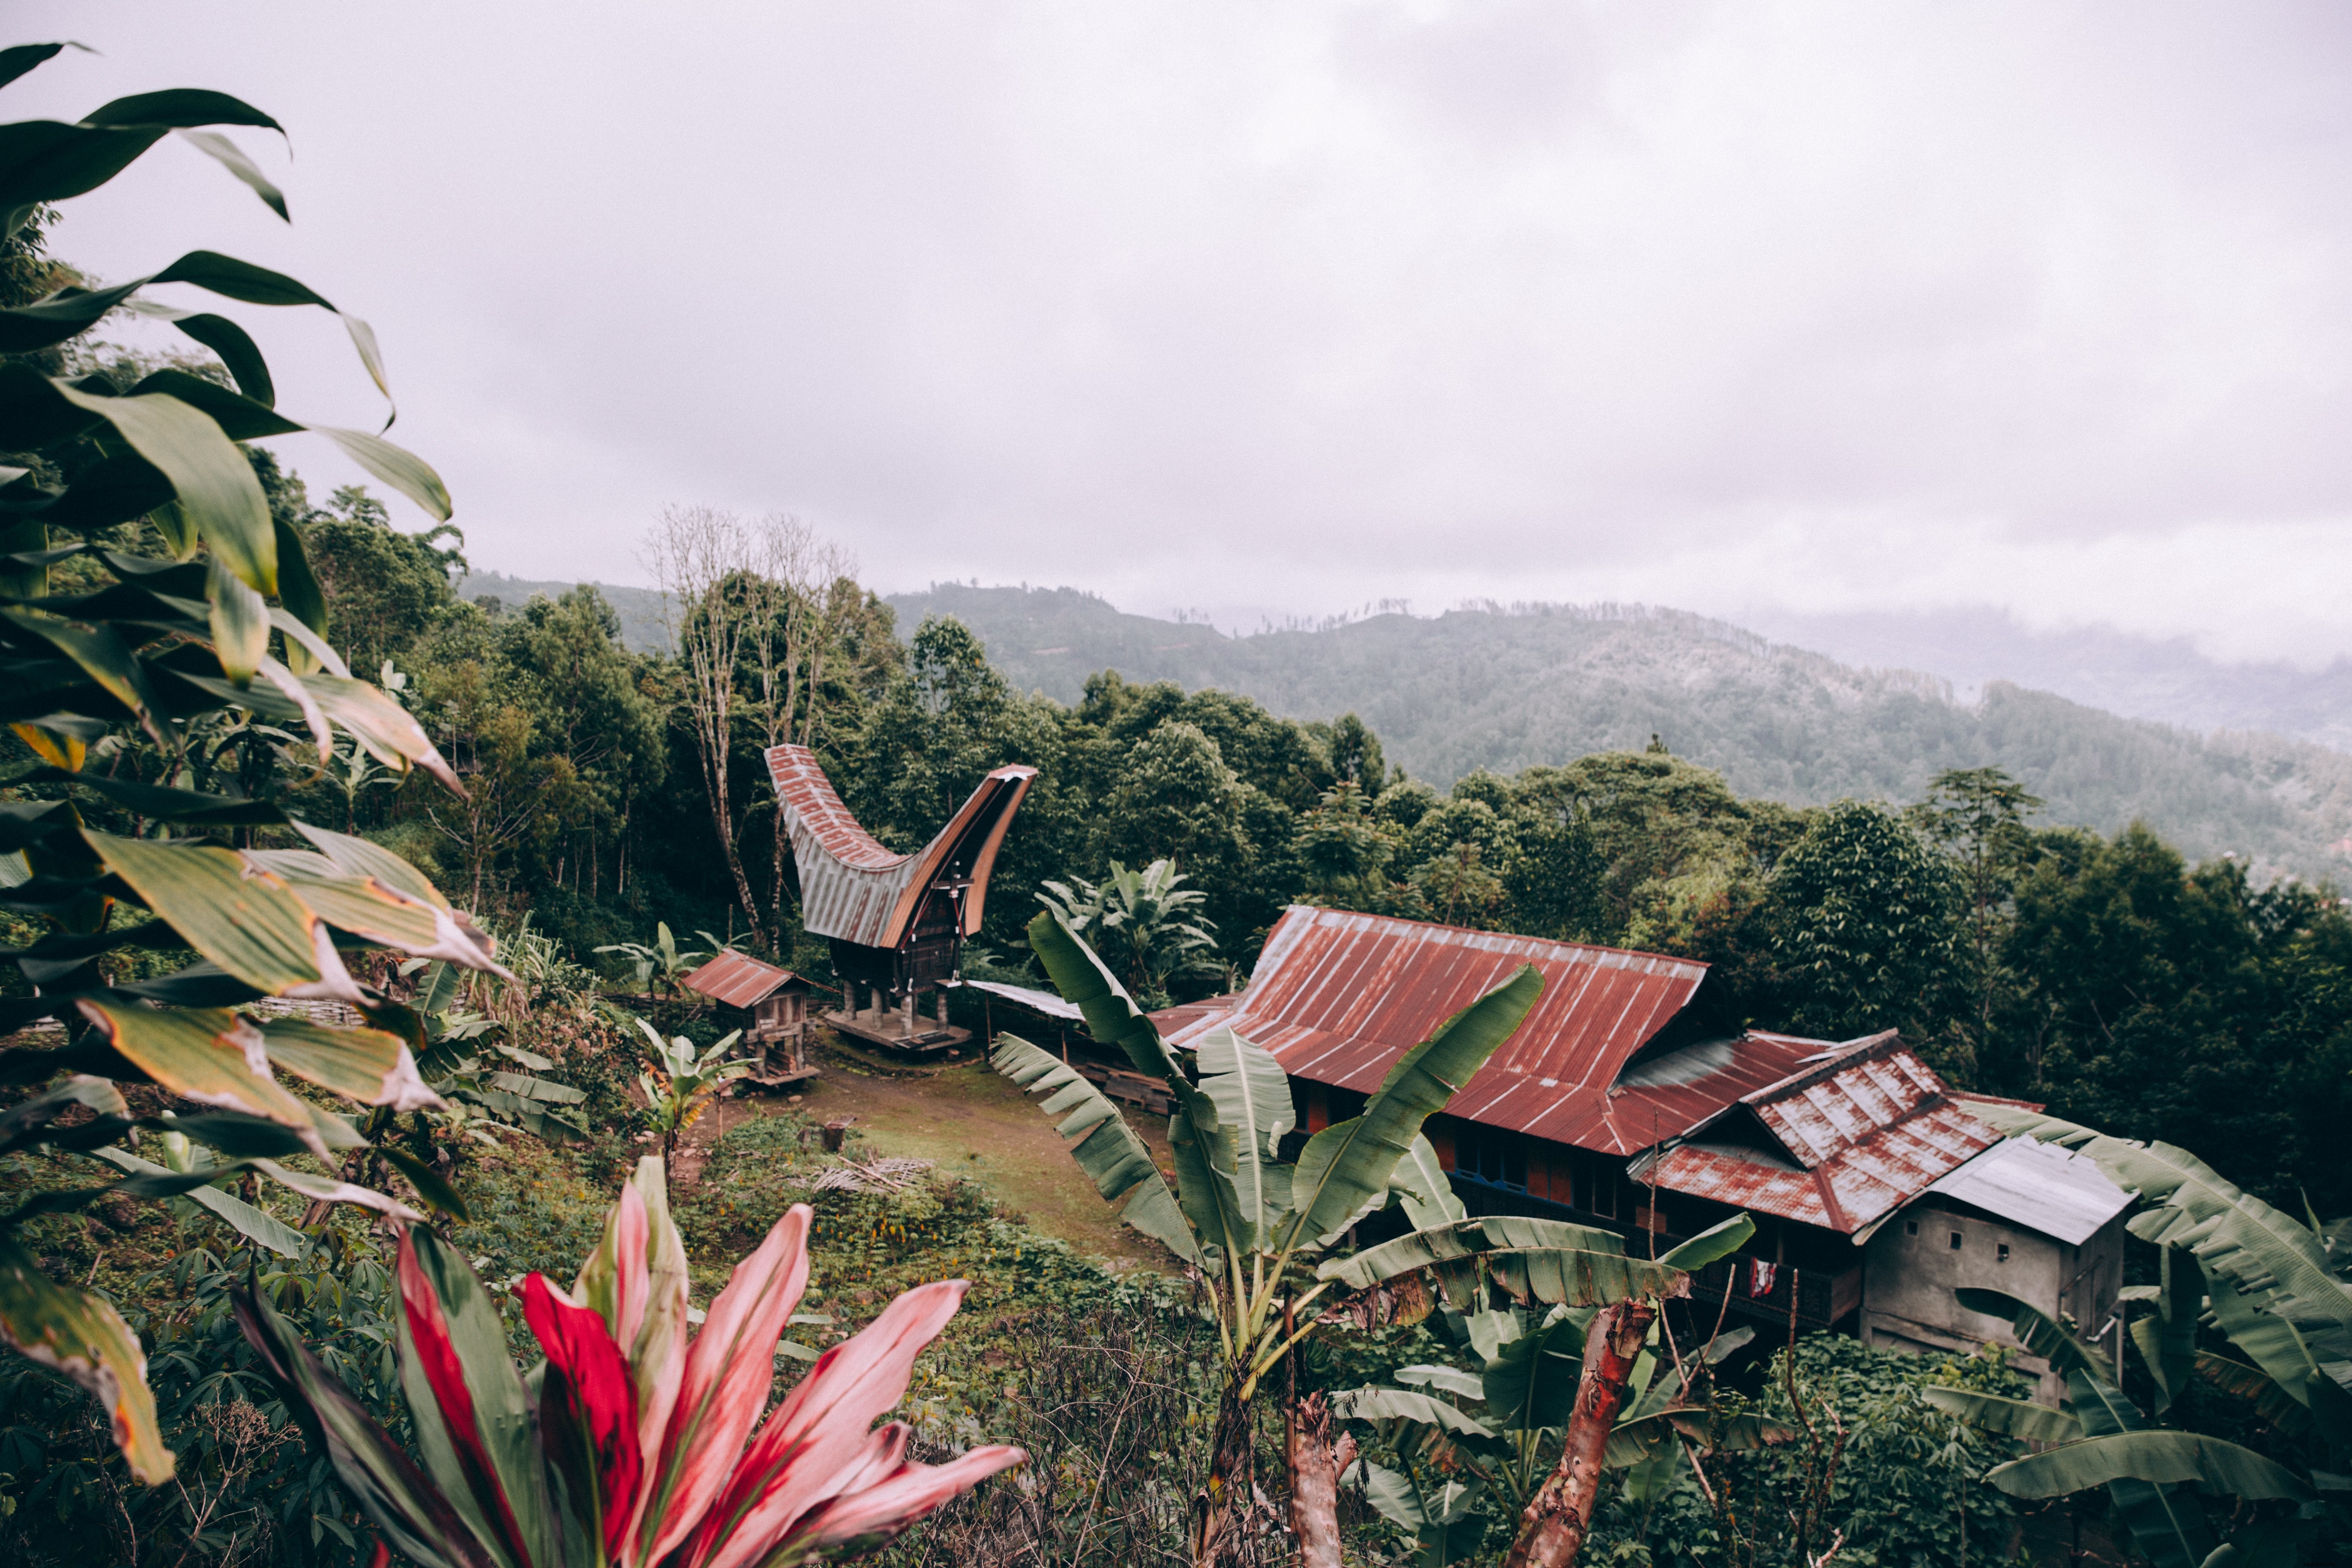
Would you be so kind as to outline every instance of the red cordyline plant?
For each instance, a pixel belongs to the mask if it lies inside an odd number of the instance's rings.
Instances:
[[[524,1316],[546,1356],[543,1372],[527,1381],[509,1356],[499,1310],[463,1258],[425,1227],[403,1234],[397,1265],[401,1375],[422,1463],[404,1453],[316,1359],[259,1294],[236,1292],[238,1321],[319,1451],[326,1455],[392,1552],[425,1568],[776,1568],[875,1547],[981,1479],[1027,1457],[1016,1447],[983,1447],[937,1468],[908,1461],[908,1426],[873,1426],[905,1395],[914,1358],[955,1313],[967,1285],[959,1279],[925,1284],[898,1296],[866,1331],[825,1351],[762,1424],[779,1341],[807,1284],[810,1208],[796,1205],[736,1269],[690,1340],[685,1253],[667,1211],[663,1163],[643,1160],[570,1293],[534,1273],[522,1285]]]

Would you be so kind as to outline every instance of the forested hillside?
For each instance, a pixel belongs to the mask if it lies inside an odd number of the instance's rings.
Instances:
[[[1593,752],[1643,748],[1655,733],[1674,753],[1721,771],[1735,793],[1811,805],[1847,796],[1909,801],[1942,769],[1998,765],[2047,802],[2046,820],[2113,833],[2139,818],[2195,858],[2237,853],[2263,875],[2339,876],[2352,836],[2352,757],[2310,743],[2252,732],[2196,733],[2100,711],[2047,693],[1996,682],[1974,703],[1959,703],[1945,683],[1906,671],[1856,668],[1691,614],[1632,606],[1539,606],[1448,613],[1430,619],[1391,614],[1328,626],[1229,637],[1211,626],[1123,614],[1101,599],[1069,589],[983,588],[950,584],[890,600],[908,627],[930,614],[952,614],[972,627],[1013,684],[1074,703],[1088,673],[1109,667],[1129,679],[1224,689],[1302,720],[1353,710],[1379,733],[1390,760],[1443,789],[1470,772],[1560,764]]]

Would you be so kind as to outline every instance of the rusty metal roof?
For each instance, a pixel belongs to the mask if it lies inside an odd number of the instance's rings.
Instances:
[[[682,977],[683,985],[729,1006],[749,1009],[789,984],[811,984],[805,978],[739,952],[727,951]]]
[[[811,933],[871,947],[894,948],[905,938],[927,891],[944,879],[968,882],[963,909],[963,935],[980,930],[988,879],[1003,837],[1036,769],[1022,766],[1003,767],[990,773],[929,844],[914,856],[891,852],[858,826],[808,748],[788,745],[771,748],[765,755],[793,850],[804,928]]]
[[[1636,1179],[1663,1188],[1853,1235],[1873,1225],[2002,1139],[2000,1134],[1949,1093],[1937,1077],[1891,1031],[1851,1043],[1827,1060],[1807,1062],[1780,1080],[1747,1094],[1717,1121],[1697,1130],[1693,1139],[1639,1163]]]
[[[1706,964],[1682,958],[1541,940],[1326,909],[1293,906],[1276,922],[1248,987],[1227,1011],[1200,1011],[1181,1022],[1171,1008],[1162,1030],[1172,1045],[1189,1046],[1221,1023],[1272,1051],[1288,1074],[1308,1080],[1367,1092],[1377,1088],[1399,1056],[1526,963],[1545,974],[1545,991],[1520,1028],[1448,1103],[1448,1114],[1592,1150],[1624,1154],[1681,1133],[1747,1092],[1780,1079],[1822,1043],[1757,1036],[1698,1045],[1643,1063],[1632,1082],[1617,1087],[1629,1060],[1692,1000],[1706,973]]]

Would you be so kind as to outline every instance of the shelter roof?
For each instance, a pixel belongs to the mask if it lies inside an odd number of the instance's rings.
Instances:
[[[1053,993],[1003,983],[964,980],[951,984],[991,994],[1049,1017],[1070,1022],[1083,1022],[1083,1014],[1079,1008]]]
[[[1272,930],[1249,986],[1224,1009],[1169,1009],[1156,1016],[1171,1046],[1190,1047],[1221,1022],[1271,1051],[1293,1077],[1364,1092],[1376,1089],[1401,1055],[1526,963],[1544,974],[1546,988],[1521,1027],[1449,1102],[1448,1114],[1580,1147],[1623,1155],[1685,1131],[1747,1092],[1778,1079],[1822,1043],[1750,1036],[1693,1043],[1647,1058],[1621,1081],[1629,1062],[1689,1005],[1707,973],[1706,964],[1685,959],[1294,905]]]
[[[1024,766],[1001,767],[988,774],[950,820],[923,849],[912,855],[894,854],[856,822],[809,748],[787,745],[768,749],[766,759],[791,841],[799,881],[803,925],[810,933],[870,947],[894,948],[905,939],[927,892],[943,880],[967,883],[961,934],[968,936],[980,930],[988,879],[1003,837],[1036,769]]]
[[[1684,1142],[1638,1163],[1635,1178],[1670,1191],[1755,1210],[1849,1235],[1866,1229],[1996,1143],[2001,1135],[1946,1089],[1940,1079],[1891,1031],[1814,1055],[1778,1081],[1748,1093]]]
[[[2131,1195],[2110,1180],[2095,1161],[2054,1143],[2012,1137],[1936,1181],[1928,1190],[2075,1246],[2083,1244],[2132,1203]]]
[[[804,977],[736,951],[726,951],[682,977],[682,984],[726,1005],[749,1009],[789,984],[811,984]]]

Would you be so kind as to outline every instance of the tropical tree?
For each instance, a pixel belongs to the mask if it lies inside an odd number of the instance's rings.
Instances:
[[[656,922],[656,941],[651,944],[626,942],[601,945],[593,950],[596,954],[620,952],[630,956],[635,984],[650,1002],[654,998],[656,979],[675,996],[681,993],[683,977],[707,960],[733,943],[721,943],[708,931],[698,932],[712,944],[709,950],[680,949],[667,921]]]
[[[668,1213],[663,1162],[647,1156],[608,1215],[603,1237],[569,1291],[534,1272],[520,1286],[523,1316],[545,1356],[543,1371],[527,1381],[509,1354],[500,1310],[460,1254],[422,1226],[403,1229],[397,1260],[401,1381],[419,1456],[412,1458],[313,1356],[259,1290],[234,1292],[237,1321],[307,1436],[399,1556],[424,1568],[637,1568],[667,1560],[702,1568],[780,1567],[874,1547],[982,1479],[1026,1458],[1018,1447],[978,1447],[939,1467],[909,1462],[908,1425],[872,1426],[905,1395],[914,1359],[954,1315],[967,1287],[961,1279],[922,1285],[899,1296],[861,1333],[824,1352],[763,1424],[780,1341],[807,1283],[810,1207],[794,1205],[734,1271],[689,1340],[687,1256]]]
[[[1794,1026],[1830,1038],[1844,1038],[1898,1021],[1913,1038],[1928,1039],[1939,1033],[1954,981],[1965,971],[1957,922],[1964,902],[1961,879],[1949,861],[1928,847],[1902,820],[1875,805],[1849,801],[1829,807],[1780,859],[1769,883],[1776,916],[1775,945],[1782,975],[1795,992]]]
[[[1271,1053],[1224,1027],[1202,1038],[1188,1073],[1120,983],[1060,916],[1047,911],[1030,921],[1029,942],[1064,997],[1082,1009],[1089,1035],[1124,1051],[1137,1069],[1164,1082],[1176,1106],[1169,1123],[1177,1176],[1172,1193],[1143,1144],[1108,1097],[1060,1058],[1008,1034],[995,1040],[991,1065],[1055,1114],[1079,1163],[1125,1220],[1199,1270],[1219,1335],[1221,1387],[1207,1486],[1195,1506],[1188,1547],[1200,1568],[1225,1562],[1236,1545],[1238,1512],[1251,1494],[1252,1437],[1265,1377],[1323,1321],[1318,1304],[1332,1281],[1309,1282],[1302,1265],[1342,1244],[1351,1228],[1402,1190],[1431,1202],[1444,1180],[1421,1127],[1517,1027],[1541,991],[1541,973],[1527,965],[1402,1056],[1359,1116],[1313,1133],[1292,1163],[1278,1153],[1294,1115],[1289,1081]],[[1290,1458],[1295,1526],[1309,1568],[1338,1568],[1337,1516],[1297,1506],[1301,1498],[1336,1500],[1327,1421],[1302,1433],[1295,1408]]]
[[[677,1139],[698,1119],[709,1099],[722,1085],[754,1070],[750,1061],[725,1062],[726,1054],[742,1037],[740,1028],[726,1035],[699,1054],[691,1040],[683,1036],[666,1037],[641,1018],[635,1022],[652,1046],[655,1070],[641,1073],[639,1082],[652,1110],[653,1128],[662,1138],[665,1159],[674,1155]]]
[[[1347,1413],[1370,1416],[1412,1415],[1462,1435],[1495,1439],[1486,1477],[1518,1501],[1520,1521],[1506,1568],[1559,1568],[1576,1560],[1590,1530],[1602,1475],[1612,1464],[1637,1465],[1639,1485],[1663,1488],[1684,1453],[1675,1437],[1716,1447],[1751,1447],[1780,1436],[1761,1423],[1730,1426],[1690,1401],[1697,1368],[1688,1368],[1670,1388],[1659,1389],[1650,1352],[1664,1300],[1688,1295],[1690,1272],[1733,1253],[1755,1233],[1748,1215],[1734,1215],[1651,1261],[1628,1258],[1617,1235],[1562,1222],[1514,1216],[1466,1217],[1447,1194],[1446,1207],[1406,1205],[1422,1229],[1317,1268],[1318,1279],[1360,1291],[1385,1289],[1409,1320],[1431,1310],[1430,1281],[1453,1310],[1472,1315],[1474,1344],[1493,1348],[1478,1388],[1495,1405],[1491,1421],[1454,1420],[1396,1390],[1359,1391],[1348,1397]],[[1383,1484],[1402,1521],[1415,1505],[1430,1518],[1427,1500],[1400,1481]],[[1558,1428],[1558,1458],[1538,1482],[1535,1462]],[[1435,1518],[1441,1556],[1458,1497]],[[1524,1310],[1537,1303],[1553,1309],[1532,1334]],[[1572,1400],[1559,1364],[1572,1356],[1579,1363]]]
[[[0,1152],[35,1146],[103,1161],[121,1180],[37,1194],[0,1219],[0,1338],[100,1396],[133,1476],[152,1485],[171,1476],[137,1338],[101,1298],[47,1278],[18,1237],[31,1220],[99,1201],[194,1193],[248,1171],[320,1201],[360,1203],[401,1218],[413,1212],[383,1194],[277,1163],[297,1151],[322,1159],[365,1142],[353,1123],[288,1091],[280,1069],[370,1108],[369,1127],[439,1102],[416,1071],[417,1016],[358,977],[347,955],[373,945],[499,973],[488,938],[410,864],[374,844],[294,821],[280,804],[284,773],[325,763],[341,731],[390,768],[425,767],[455,791],[457,780],[415,721],[383,690],[355,679],[330,643],[328,612],[298,531],[273,513],[244,441],[314,430],[438,519],[449,515],[448,495],[427,465],[373,434],[302,424],[278,412],[268,367],[247,331],[225,316],[154,305],[142,290],[177,281],[253,305],[337,307],[295,279],[211,251],[194,251],[131,281],[94,289],[71,281],[0,315],[0,651],[12,673],[0,711],[28,754],[4,775],[12,798],[0,805],[1,907],[46,929],[10,952],[28,985],[0,999],[0,1033],[48,1018],[65,1027],[62,1047],[0,1052],[0,1082],[55,1085],[12,1108],[0,1130]],[[78,121],[0,125],[0,239],[19,246],[54,204],[97,190],[173,132],[224,163],[283,216],[285,197],[215,125],[280,129],[262,111],[222,93],[186,89],[120,98]],[[167,367],[123,387],[105,376],[56,377],[58,350],[118,308],[160,317],[219,356],[229,384]],[[367,1027],[331,1027],[298,1017],[255,1020],[234,1010],[266,995],[339,1000],[360,1010]],[[307,1237],[218,1194],[207,1206],[279,1249],[307,1249]],[[108,960],[132,948],[184,963],[151,979],[114,984]],[[0,87],[57,57],[66,45],[0,49]],[[156,1165],[129,1145],[140,1131],[178,1137],[173,1166]],[[342,316],[370,376],[384,384],[372,331]],[[119,1085],[143,1085],[136,1110]]]
[[[1401,1462],[1389,1466],[1366,1455],[1351,1476],[1376,1510],[1416,1535],[1417,1568],[1443,1568],[1475,1552],[1485,1528],[1477,1507],[1483,1495],[1495,1495],[1515,1517],[1531,1502],[1570,1425],[1580,1378],[1582,1345],[1596,1309],[1556,1307],[1543,1313],[1517,1304],[1460,1316],[1477,1368],[1428,1363],[1398,1368],[1391,1384],[1344,1391],[1329,1398],[1335,1415],[1370,1425]],[[1637,1361],[1602,1458],[1605,1468],[1628,1469],[1627,1500],[1644,1506],[1663,1498],[1694,1460],[1715,1452],[1788,1440],[1794,1430],[1751,1415],[1726,1418],[1711,1401],[1711,1367],[1754,1338],[1750,1328],[1718,1333],[1687,1359],[1661,1357],[1661,1323],[1654,1323],[1644,1352]],[[1502,1219],[1481,1226],[1486,1240],[1499,1241],[1517,1222]],[[1602,1249],[1617,1237],[1595,1231],[1591,1239]]]
[[[2157,1568],[2189,1568],[2241,1555],[2260,1561],[2316,1533],[2324,1518],[2340,1541],[2352,1528],[2339,1478],[2352,1468],[2352,1279],[2336,1241],[2351,1226],[2306,1224],[2231,1184],[2197,1157],[2168,1143],[2139,1144],[2021,1108],[1991,1107],[1987,1115],[2005,1131],[2075,1148],[2147,1205],[2128,1224],[2132,1234],[2160,1247],[2159,1285],[2126,1290],[2127,1303],[2148,1302],[2154,1310],[2130,1325],[2129,1340],[2143,1362],[2153,1396],[2145,1410],[2126,1396],[2116,1358],[2024,1302],[1988,1289],[1958,1292],[1964,1307],[2009,1319],[2019,1342],[2067,1377],[2065,1412],[1961,1391],[1930,1392],[1929,1399],[1984,1428],[2056,1446],[1994,1468],[1986,1479],[2011,1497],[2051,1498],[2104,1486],[2137,1548]],[[2194,1375],[2249,1398],[2294,1463],[2209,1435],[2158,1425]],[[2300,1505],[2293,1517],[2232,1517],[2235,1533],[2223,1543],[2199,1489],[2251,1501],[2287,1501]],[[2234,1358],[2198,1349],[2200,1319],[2206,1316],[2238,1353]]]
[[[1049,879],[1038,897],[1074,933],[1117,956],[1129,991],[1149,1008],[1168,1005],[1168,983],[1182,973],[1215,967],[1207,956],[1214,952],[1213,924],[1194,912],[1206,900],[1205,893],[1178,886],[1187,879],[1171,860],[1161,859],[1137,872],[1113,859],[1108,879],[1100,884],[1074,877],[1068,883]]]

